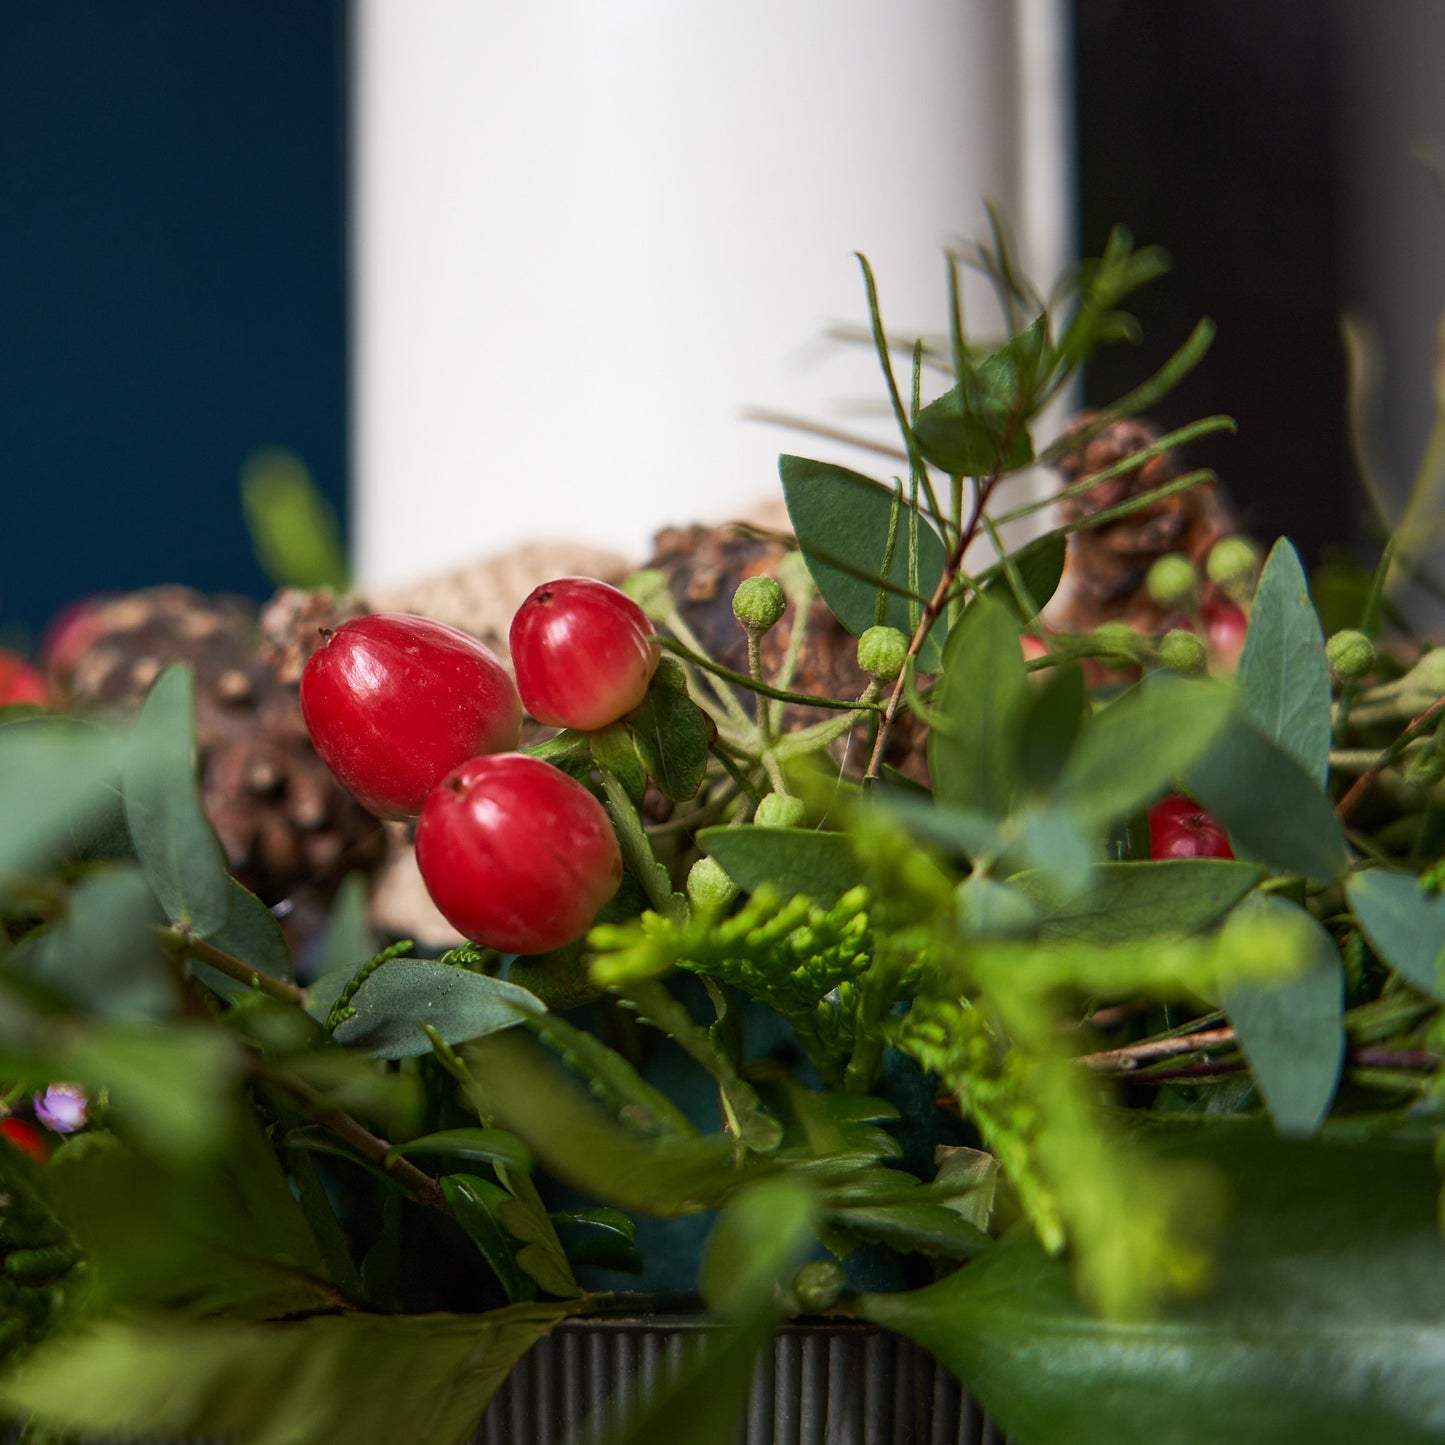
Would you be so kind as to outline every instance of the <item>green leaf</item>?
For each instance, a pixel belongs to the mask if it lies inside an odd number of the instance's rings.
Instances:
[[[952,1259],[966,1259],[979,1254],[993,1243],[984,1231],[947,1205],[921,1201],[857,1206],[828,1213],[828,1225],[832,1228],[842,1228],[901,1253],[918,1253]]]
[[[511,1188],[514,1197],[502,1201],[497,1208],[497,1216],[506,1230],[523,1244],[516,1257],[518,1266],[545,1291],[560,1298],[576,1298],[580,1291],[555,1228],[529,1172],[503,1168],[500,1172],[504,1183]]]
[[[510,1303],[536,1298],[536,1283],[519,1267],[512,1243],[500,1220],[499,1209],[514,1198],[496,1182],[472,1175],[456,1174],[443,1177],[440,1182],[443,1193],[458,1223],[477,1246],[505,1290]]]
[[[59,851],[103,822],[115,806],[115,785],[134,742],[64,718],[38,715],[0,724],[0,834],[0,878],[49,865]]]
[[[1281,1135],[1308,1136],[1318,1132],[1338,1088],[1346,1047],[1344,1020],[1344,971],[1339,951],[1330,934],[1305,909],[1274,895],[1261,895],[1247,901],[1227,920],[1223,934],[1226,947],[1233,928],[1246,925],[1249,916],[1270,915],[1286,920],[1310,936],[1303,947],[1308,961],[1304,972],[1275,985],[1241,985],[1229,991],[1220,1001],[1235,1031],[1258,1088]]]
[[[121,865],[84,878],[70,898],[63,920],[38,937],[34,948],[14,955],[14,961],[42,983],[99,1017],[121,1021],[163,1017],[174,1011],[175,995],[168,967],[160,951],[155,930],[162,918],[149,886],[134,865]]]
[[[1224,859],[1179,859],[1098,864],[1092,869],[1085,892],[1061,898],[1046,876],[1034,870],[1014,875],[1008,882],[1033,900],[1038,909],[1040,939],[1047,941],[1067,939],[1104,945],[1161,936],[1178,936],[1200,932],[1219,920],[1260,881],[1260,870],[1252,865]]]
[[[1273,869],[1325,880],[1338,878],[1349,862],[1343,831],[1327,798],[1294,758],[1264,736],[1247,718],[1237,715],[1230,719],[1212,748],[1186,768],[1188,790],[1226,830],[1236,855]]]
[[[618,722],[587,735],[591,754],[597,766],[611,772],[621,783],[634,804],[641,806],[646,787],[647,768],[636,741],[624,723]]]
[[[1055,594],[1063,575],[1067,549],[1067,538],[1062,532],[1051,532],[1028,543],[979,574],[974,581],[982,583],[982,593],[1007,605],[1022,622],[1030,622]],[[1024,599],[1015,594],[1014,577],[1027,595]]]
[[[1004,607],[982,596],[969,606],[950,634],[943,653],[942,672],[932,694],[933,707],[927,748],[934,795],[941,804],[1000,817],[1007,814],[1020,780],[1019,729],[1028,698],[1028,685],[1017,622]]]
[[[1026,704],[1020,735],[1021,768],[1025,785],[1036,792],[1046,792],[1057,783],[1088,710],[1087,694],[1082,668],[1074,663],[1050,671]]]
[[[1053,802],[1072,813],[1082,825],[1101,828],[1132,813],[1163,791],[1175,776],[1193,764],[1218,738],[1235,706],[1233,694],[1226,688],[1207,682],[1169,680],[1132,689],[1085,723],[1060,778]]]
[[[1263,569],[1253,603],[1237,673],[1247,713],[1261,733],[1291,755],[1322,790],[1327,777],[1332,734],[1330,677],[1323,633],[1309,594],[1309,584],[1294,547],[1283,537],[1273,547]]]
[[[248,964],[258,973],[290,982],[294,977],[290,951],[276,917],[262,901],[233,878],[228,880],[230,899],[228,914],[222,926],[204,935],[205,941]],[[235,981],[204,965],[191,965],[223,993],[229,994],[244,990]]]
[[[362,983],[350,1002],[355,1012],[333,1030],[337,1042],[381,1058],[396,1059],[429,1053],[433,1045],[423,1027],[430,1024],[447,1044],[457,1044],[518,1025],[527,1014],[543,1011],[544,1005],[530,992],[502,980],[438,962],[396,958],[383,964]]]
[[[46,1340],[0,1387],[0,1404],[9,1415],[33,1412],[42,1422],[86,1435],[131,1435],[164,1439],[205,1435],[244,1440],[251,1445],[392,1445],[409,1440],[434,1445],[464,1445],[473,1439],[479,1417],[517,1360],[558,1320],[577,1309],[575,1301],[519,1304],[477,1315],[386,1316],[345,1312],[265,1325],[151,1316],[108,1319]]]
[[[358,870],[348,874],[338,889],[333,902],[319,953],[316,973],[319,978],[343,970],[348,978],[364,963],[376,954],[377,948],[370,925],[367,898],[368,888],[366,874]]]
[[[682,667],[674,658],[663,656],[653,677],[645,700],[624,719],[639,757],[663,794],[675,801],[686,801],[696,793],[705,775],[708,753],[715,731],[714,724],[690,696]]]
[[[789,517],[810,572],[829,607],[847,631],[857,636],[876,623],[875,609],[881,580],[893,589],[887,597],[884,622],[911,637],[915,627],[910,617],[908,547],[897,544],[885,579],[880,577],[895,500],[893,492],[871,479],[839,466],[786,455],[780,458],[780,471]],[[934,594],[948,561],[944,544],[932,527],[921,521],[918,530],[917,594],[925,599]],[[926,671],[936,671],[946,624],[940,619],[918,654],[919,666]]]
[[[342,593],[350,587],[350,575],[335,512],[316,486],[301,459],[284,450],[269,449],[251,455],[242,469],[241,490],[244,512],[258,562],[276,587],[318,588],[326,586]]]
[[[509,1030],[463,1048],[463,1057],[496,1120],[522,1137],[548,1173],[576,1189],[622,1209],[667,1218],[717,1206],[741,1181],[733,1163],[733,1142],[719,1136],[643,1139],[618,1125],[547,1059],[529,1038]]]
[[[969,857],[1002,853],[1011,841],[1005,823],[997,817],[974,810],[933,804],[925,794],[917,796],[894,789],[877,801],[877,806],[898,819],[913,836],[947,850]]]
[[[1034,454],[1025,423],[1039,382],[1047,339],[1047,318],[1041,317],[975,368],[966,370],[959,383],[920,411],[912,430],[926,459],[950,475],[984,477],[1028,465]]]
[[[423,1135],[393,1146],[387,1151],[386,1160],[388,1166],[395,1158],[432,1155],[489,1163],[498,1162],[528,1171],[533,1167],[532,1157],[519,1137],[504,1130],[489,1128],[456,1128]]]
[[[1216,1250],[1216,1276],[1206,1294],[1171,1307],[1159,1323],[1101,1321],[1080,1304],[1071,1288],[1067,1260],[1051,1257],[1023,1230],[942,1282],[911,1293],[862,1296],[860,1313],[921,1343],[962,1378],[1019,1445],[1359,1445],[1365,1441],[1404,1445],[1438,1442],[1445,1411],[1445,1331],[1439,1303],[1445,1295],[1445,1252],[1435,1222],[1436,1177],[1427,1152],[1384,1145],[1347,1147],[1281,1140],[1233,1127],[1199,1161],[1228,1186],[1233,1212]]]
[[[232,899],[224,852],[201,806],[196,778],[196,747],[193,684],[189,669],[177,663],[162,672],[150,690],[136,723],[136,745],[125,767],[124,790],[127,823],[140,865],[167,918],[204,936],[217,932],[226,925]]]
[[[554,1225],[561,1227],[572,1226],[584,1226],[608,1232],[630,1242],[635,1238],[636,1230],[635,1224],[631,1217],[621,1211],[604,1206],[552,1211],[550,1217]]]
[[[1445,894],[1426,894],[1412,875],[1373,869],[1355,874],[1346,881],[1346,893],[1351,908],[1375,953],[1388,965],[1418,989],[1431,996],[1445,997],[1445,981],[1440,977],[1445,958]]]
[[[770,1303],[813,1243],[818,1204],[813,1190],[797,1177],[781,1176],[761,1180],[743,1189],[725,1206],[708,1240],[703,1257],[699,1279],[700,1291],[710,1307],[729,1318],[744,1319]]]
[[[739,887],[748,893],[769,882],[785,897],[803,893],[826,908],[861,881],[862,870],[854,851],[850,834],[802,828],[771,828],[758,826],[710,827],[697,832],[697,844],[718,862]]]

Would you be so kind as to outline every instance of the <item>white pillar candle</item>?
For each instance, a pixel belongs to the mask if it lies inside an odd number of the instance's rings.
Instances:
[[[881,403],[884,393],[869,349],[821,339],[829,325],[867,322],[856,250],[871,258],[890,335],[902,341],[945,329],[943,246],[982,234],[986,196],[1011,216],[1027,266],[1045,282],[1070,255],[1072,207],[1067,146],[1071,97],[1062,0],[621,0],[424,0],[357,0],[356,21],[352,435],[356,564],[364,585],[402,583],[537,537],[578,538],[640,557],[659,525],[726,518],[777,492],[776,455],[785,449],[826,456],[888,477],[891,464],[741,418],[748,406],[835,421],[884,439],[892,433],[885,415],[847,415],[848,402]],[[984,285],[973,279],[964,293],[970,319],[986,330],[997,323]]]

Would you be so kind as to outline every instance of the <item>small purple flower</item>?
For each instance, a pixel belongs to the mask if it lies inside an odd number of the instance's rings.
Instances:
[[[81,1129],[88,1121],[88,1100],[83,1090],[77,1084],[57,1083],[49,1086],[41,1093],[36,1094],[33,1099],[35,1118],[46,1127],[56,1133],[69,1134]]]

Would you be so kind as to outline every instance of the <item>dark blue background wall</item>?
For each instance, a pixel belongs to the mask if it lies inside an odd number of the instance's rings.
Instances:
[[[34,634],[60,605],[77,594],[171,581],[262,596],[269,589],[251,554],[238,500],[238,468],[253,449],[280,444],[300,454],[323,489],[340,503],[345,479],[345,6],[342,0],[64,0],[0,0],[0,632]]]

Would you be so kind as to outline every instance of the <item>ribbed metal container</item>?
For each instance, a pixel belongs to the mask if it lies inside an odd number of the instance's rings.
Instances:
[[[888,1332],[849,1320],[786,1323],[757,1363],[737,1445],[1007,1445],[1004,1438],[944,1367],[912,1342]],[[694,1321],[641,1318],[609,1320],[565,1320],[516,1365],[480,1424],[474,1445],[589,1445],[643,1394],[665,1381],[702,1344],[709,1327]]]

